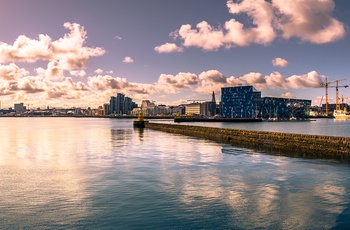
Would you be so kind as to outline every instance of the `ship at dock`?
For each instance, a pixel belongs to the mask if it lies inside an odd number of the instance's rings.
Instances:
[[[345,109],[343,110],[334,110],[333,115],[335,119],[340,120],[350,119],[350,112]]]

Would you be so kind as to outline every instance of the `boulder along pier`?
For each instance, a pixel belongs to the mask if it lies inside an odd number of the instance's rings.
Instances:
[[[298,134],[275,132],[244,130],[225,128],[221,128],[198,126],[182,125],[172,124],[154,123],[150,122],[145,124],[146,129],[147,128],[171,133],[180,134],[201,138],[223,143],[228,143],[236,146],[263,150],[271,154],[297,157],[314,158],[343,159],[349,161],[350,159],[350,137],[326,136],[318,135]]]

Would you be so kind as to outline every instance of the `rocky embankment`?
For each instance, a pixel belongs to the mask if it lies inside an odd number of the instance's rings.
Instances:
[[[341,137],[316,135],[298,134],[260,131],[244,130],[222,128],[218,128],[198,126],[154,123],[151,122],[146,124],[146,128],[173,133],[186,135],[201,138],[207,139],[222,143],[229,143],[241,147],[260,149],[276,154],[283,155],[308,157],[313,158],[325,158],[346,159],[350,159],[350,137]]]

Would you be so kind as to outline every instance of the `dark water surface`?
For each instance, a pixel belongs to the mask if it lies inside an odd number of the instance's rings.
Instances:
[[[347,229],[350,225],[350,165],[332,161],[316,160],[271,156],[254,150],[238,148],[232,146],[189,137],[149,130],[132,129],[132,120],[113,119],[64,118],[0,118],[0,229],[333,229]]]

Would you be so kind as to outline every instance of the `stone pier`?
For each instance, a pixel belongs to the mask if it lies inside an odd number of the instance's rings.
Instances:
[[[227,143],[241,147],[267,150],[284,155],[296,154],[299,156],[314,158],[325,158],[346,159],[350,159],[350,137],[341,137],[317,135],[297,134],[274,132],[243,130],[224,128],[220,128],[197,126],[171,124],[153,123],[147,123],[146,128],[173,133],[186,135],[210,140],[222,143]]]

